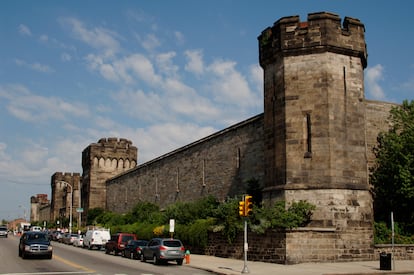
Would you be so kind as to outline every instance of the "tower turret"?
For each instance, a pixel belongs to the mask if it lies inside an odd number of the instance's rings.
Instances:
[[[365,115],[363,71],[367,64],[367,54],[364,34],[365,30],[364,25],[358,20],[346,16],[342,26],[340,16],[330,13],[323,12],[309,14],[307,22],[300,22],[299,16],[285,17],[275,22],[273,27],[265,29],[258,38],[260,64],[264,70],[264,132],[265,154],[265,183],[264,196],[268,201],[283,200],[289,203],[303,199],[318,206],[305,234],[294,233],[287,235],[286,262],[300,262],[315,255],[305,255],[303,244],[308,242],[310,251],[315,251],[319,241],[315,227],[334,235],[331,245],[332,252],[327,252],[322,256],[338,260],[348,258],[352,249],[358,250],[359,258],[370,258],[372,241],[372,199],[369,191],[365,137]],[[301,254],[295,251],[301,245]]]
[[[131,141],[121,138],[102,138],[96,143],[90,144],[82,153],[82,166],[83,170],[82,179],[82,205],[86,215],[88,210],[88,209],[97,208],[106,209],[106,180],[120,174],[125,171],[135,167],[137,162],[137,147],[133,146]]]

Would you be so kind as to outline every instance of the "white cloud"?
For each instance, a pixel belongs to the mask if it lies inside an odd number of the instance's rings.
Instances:
[[[180,32],[179,31],[175,31],[174,34],[176,40],[178,45],[180,45],[184,44],[185,40],[185,39],[184,35]]]
[[[63,18],[59,21],[65,26],[68,26],[71,30],[75,38],[85,43],[95,49],[102,50],[105,56],[112,56],[119,51],[120,45],[117,39],[119,36],[118,34],[110,30],[102,28],[97,27],[88,29],[80,20],[73,18]]]
[[[385,94],[379,82],[383,79],[383,75],[384,69],[382,65],[378,64],[373,67],[367,68],[365,72],[365,78],[367,91],[369,96],[376,100],[384,100],[385,98]]]
[[[231,61],[223,61],[217,60],[208,66],[208,70],[213,76],[211,80],[211,90],[215,96],[215,101],[224,103],[224,102],[241,106],[252,106],[253,102],[255,106],[255,103],[251,100],[255,97],[250,90],[249,85],[247,81],[243,75],[235,69],[236,63]]]
[[[65,116],[68,115],[76,117],[85,117],[89,115],[88,110],[84,104],[78,102],[73,104],[55,97],[44,97],[31,93],[26,87],[19,85],[9,85],[4,87],[0,85],[0,98],[2,97],[8,100],[7,107],[6,107],[10,114],[19,119],[24,121],[40,123],[50,120],[65,120]]]
[[[201,75],[204,71],[203,54],[201,50],[189,50],[184,52],[184,54],[187,60],[187,64],[185,66],[185,70],[189,72],[193,73],[197,75]]]
[[[145,49],[149,51],[151,51],[160,46],[161,44],[161,43],[157,37],[153,34],[147,34],[144,39],[141,40],[141,46]]]
[[[19,33],[24,36],[31,36],[32,34],[30,28],[23,24],[20,24],[18,28]]]
[[[188,119],[193,120],[205,120],[206,118],[213,119],[218,116],[221,112],[217,109],[207,97],[202,97],[196,90],[182,82],[176,79],[168,78],[163,81],[163,88],[165,92],[164,98],[168,98],[167,102],[168,106],[174,114],[184,116]]]
[[[129,73],[131,73],[135,76],[149,84],[158,85],[161,80],[161,78],[155,74],[153,65],[150,60],[143,55],[139,54],[134,54],[114,63],[117,70],[122,77],[126,81],[131,82],[133,78]]]
[[[189,123],[174,123],[170,122],[168,123],[162,123],[145,128],[133,129],[132,128],[124,129],[121,135],[133,141],[133,144],[138,147],[138,164],[141,164],[186,145],[190,143],[205,137],[217,131],[218,130],[211,127],[204,127]]]
[[[24,61],[19,59],[15,59],[15,64],[35,71],[45,73],[50,73],[54,72],[54,69],[47,65],[42,64],[35,62],[37,63],[28,63]]]
[[[173,63],[173,60],[176,55],[176,53],[172,51],[169,52],[156,55],[156,62],[158,70],[162,73],[168,76],[177,76],[178,70],[178,66]]]
[[[172,118],[167,115],[168,112],[164,106],[165,99],[164,101],[158,94],[151,92],[145,94],[142,90],[132,91],[127,91],[123,90],[113,95],[114,100],[122,107],[121,109],[126,113],[132,117],[145,121],[164,121]]]
[[[49,37],[46,35],[44,34],[40,36],[39,39],[40,41],[45,43],[49,41]]]
[[[65,52],[61,54],[61,59],[63,62],[67,62],[71,61],[72,57],[69,53],[67,53]]]

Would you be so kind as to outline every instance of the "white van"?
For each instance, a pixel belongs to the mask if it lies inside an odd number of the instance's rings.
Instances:
[[[87,247],[89,249],[96,248],[99,250],[103,247],[104,247],[107,241],[110,240],[110,230],[108,229],[91,229],[86,231],[86,233],[83,240],[83,247]]]

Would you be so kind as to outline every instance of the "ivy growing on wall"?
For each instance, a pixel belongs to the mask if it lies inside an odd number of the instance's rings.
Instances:
[[[111,229],[111,232],[131,232],[137,234],[138,238],[143,239],[149,239],[155,237],[168,237],[172,234],[169,231],[169,220],[174,218],[175,224],[174,237],[179,238],[188,245],[202,248],[208,244],[208,231],[221,232],[228,242],[232,243],[235,239],[243,230],[243,220],[238,214],[238,201],[242,198],[231,198],[224,202],[220,202],[215,198],[210,196],[197,201],[188,203],[178,202],[168,207],[164,211],[160,211],[159,206],[146,202],[141,202],[137,204],[131,212],[124,214],[118,214],[111,212],[101,212],[101,214],[95,217],[96,224]],[[256,204],[252,216],[248,218],[249,227],[253,231],[260,233],[270,229],[271,230],[289,229],[305,225],[310,220],[314,206],[304,201],[295,202],[286,206],[284,201],[280,201],[270,208],[266,208]]]

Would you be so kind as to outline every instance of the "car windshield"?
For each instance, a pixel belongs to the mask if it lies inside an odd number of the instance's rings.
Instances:
[[[164,241],[164,245],[170,247],[180,247],[181,245],[182,244],[178,241]]]
[[[129,240],[133,239],[133,236],[122,236],[122,242],[127,242]]]
[[[138,241],[136,242],[138,246],[146,246],[148,242],[146,241]]]
[[[47,241],[48,241],[48,237],[44,234],[30,234],[29,236],[28,234],[28,239],[31,240]]]

